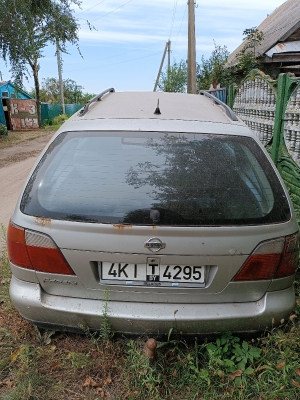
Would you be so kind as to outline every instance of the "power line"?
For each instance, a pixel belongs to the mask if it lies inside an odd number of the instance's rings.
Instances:
[[[185,9],[183,16],[179,30],[177,36],[175,43],[176,44],[181,30],[183,23],[183,22],[185,18],[186,13],[188,5],[187,3]]]
[[[178,0],[174,0],[174,5],[173,10],[172,21],[171,26],[170,33],[169,37],[171,38],[172,36],[173,28],[176,14],[177,8]]]
[[[111,58],[118,57],[122,55],[124,55],[134,52],[139,51],[144,49],[155,45],[165,41],[166,40],[160,40],[160,41],[153,43],[150,45],[138,48],[134,50],[129,51],[124,53],[122,53],[108,57],[107,57],[102,60],[106,60]]]
[[[103,66],[105,66],[116,65],[125,63],[138,60],[151,57],[157,55],[157,54],[161,54],[161,52],[157,52],[146,56],[140,57],[133,59],[120,62],[112,64],[107,64]]]
[[[83,66],[83,70],[88,69],[96,68],[99,66],[105,66],[116,65],[130,62],[150,57],[161,53],[154,53],[149,55],[119,62],[117,63],[97,65],[93,64],[94,65],[87,68],[84,68]],[[153,44],[134,50],[104,58],[103,61],[106,60],[128,54],[137,51],[142,50],[145,48],[155,45],[155,44],[163,42],[165,40],[161,40]],[[171,36],[173,31],[178,4],[178,0],[174,0],[174,3],[172,16],[172,20],[170,32],[170,36]],[[109,12],[91,21],[91,23],[100,19],[122,8],[131,2],[133,1],[131,0],[130,0],[125,3]],[[188,5],[186,5],[184,13],[175,43],[177,42],[183,23],[186,14],[187,6]],[[102,1],[82,12],[90,11],[89,10],[104,2],[106,0],[102,0]],[[81,63],[77,63],[75,64],[79,64]],[[72,71],[76,71],[76,69],[74,70]]]
[[[88,67],[84,67],[79,70],[83,71],[87,69],[99,68],[100,66],[103,67],[112,66],[126,63],[142,59],[147,58],[154,56],[158,54],[161,54],[161,52],[157,52],[146,56],[140,57],[137,58],[124,61],[122,61],[115,63],[111,64],[97,65],[98,66],[94,65],[87,68]],[[68,71],[77,71],[75,70],[69,70],[68,68]]]
[[[161,40],[146,46],[145,46],[129,51],[122,53],[117,54],[101,59],[101,61],[104,61],[113,58],[119,57],[123,55],[129,54],[134,52],[142,50],[160,43],[165,42],[165,40]],[[72,65],[81,64],[81,62],[76,62],[78,63],[72,63]],[[96,65],[99,65],[94,63],[93,65],[98,66]]]
[[[132,1],[133,0],[130,0],[128,1],[122,5],[111,11],[91,21],[92,22],[96,21],[114,12],[123,7]]]
[[[77,15],[81,15],[81,14],[86,12],[90,10],[103,3],[105,0],[103,0],[101,1],[95,5],[89,8],[78,13],[77,14]]]

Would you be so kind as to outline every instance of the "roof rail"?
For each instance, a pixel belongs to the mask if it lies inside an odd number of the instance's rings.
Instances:
[[[200,90],[198,93],[207,97],[214,101],[216,103],[224,108],[227,115],[230,118],[234,121],[238,121],[238,117],[236,115],[231,109],[231,108],[224,103],[216,97],[204,90]]]
[[[79,111],[78,116],[82,117],[83,116],[87,113],[90,105],[91,104],[94,102],[99,101],[101,101],[102,97],[106,94],[110,92],[115,92],[115,89],[113,88],[109,88],[97,95],[87,102],[84,106],[84,108]]]

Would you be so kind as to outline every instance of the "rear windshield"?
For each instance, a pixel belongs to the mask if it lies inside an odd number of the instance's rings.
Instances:
[[[27,215],[63,220],[93,222],[114,224],[199,226],[267,224],[283,222],[290,219],[290,210],[286,196],[272,166],[257,143],[251,138],[228,135],[118,132],[68,132],[58,136],[43,157],[28,183],[21,202],[21,211]]]

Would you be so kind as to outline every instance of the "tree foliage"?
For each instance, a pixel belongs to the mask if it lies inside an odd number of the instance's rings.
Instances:
[[[237,69],[243,72],[243,75],[247,75],[253,68],[261,67],[259,58],[261,54],[257,54],[257,47],[264,39],[264,34],[256,28],[252,28],[244,30],[243,34],[245,42],[243,47],[241,51],[237,55],[238,62]]]
[[[225,68],[225,64],[230,54],[226,46],[220,46],[215,43],[215,47],[208,59],[206,59],[202,56],[201,62],[199,65],[197,62],[197,90],[208,90],[213,82],[220,85],[220,87],[228,87],[235,79],[233,74],[229,69]]]
[[[166,71],[161,73],[159,81],[158,86],[161,91],[168,92],[180,92],[182,93],[187,91],[187,65],[185,61],[181,60],[178,64],[176,61],[169,67],[171,68],[166,68]]]
[[[220,46],[215,43],[215,47],[211,54],[207,59],[202,56],[200,63],[196,63],[197,73],[197,90],[208,90],[213,83],[219,84],[222,87],[229,87],[230,84],[237,83],[240,79],[245,77],[251,70],[258,67],[262,69],[260,61],[260,54],[257,53],[257,47],[261,44],[264,39],[264,34],[256,28],[250,28],[243,31],[244,39],[244,44],[242,50],[237,54],[238,66],[229,68],[225,67],[226,62],[230,54],[226,46]],[[160,90],[164,91],[181,92],[186,92],[187,84],[187,63],[182,59],[179,63],[174,62],[170,69],[162,73],[160,78],[159,85]]]
[[[227,60],[229,53],[226,46],[219,46],[215,44],[215,47],[208,59],[205,59],[203,55],[200,63],[196,63],[197,75],[197,90],[208,90],[214,81],[222,87],[227,87],[236,80],[232,71],[224,67]],[[183,59],[179,63],[175,62],[172,64],[170,68],[166,68],[165,72],[162,71],[158,85],[161,91],[172,92],[187,92],[187,64]]]
[[[64,98],[66,104],[84,104],[90,99],[96,95],[84,92],[84,87],[77,84],[74,80],[70,79],[63,79]],[[61,104],[60,89],[59,80],[55,78],[47,78],[42,80],[40,91],[40,101],[43,102],[55,104]],[[35,92],[33,88],[30,94],[35,97]]]
[[[6,62],[10,64],[12,76],[18,86],[23,88],[23,79],[29,76],[33,75],[36,94],[36,99],[39,104],[40,100],[39,87],[39,79],[38,75],[40,67],[39,60],[43,55],[43,50],[49,43],[54,44],[59,43],[59,47],[62,52],[66,52],[66,47],[67,43],[78,45],[78,33],[79,25],[71,8],[72,4],[80,5],[80,0],[0,0],[0,55]],[[40,120],[40,112],[38,111],[39,122]]]

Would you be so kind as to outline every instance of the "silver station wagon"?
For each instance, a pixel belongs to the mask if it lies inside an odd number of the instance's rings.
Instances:
[[[8,247],[12,273],[10,292],[12,302],[23,317],[39,326],[61,330],[100,329],[105,314],[113,331],[140,334],[167,334],[172,328],[186,334],[205,334],[225,331],[244,332],[263,330],[289,317],[295,302],[293,282],[298,259],[298,225],[288,194],[276,169],[260,142],[226,105],[206,93],[197,95],[173,93],[117,93],[111,88],[98,95],[59,129],[35,165],[23,190],[8,228]]]

